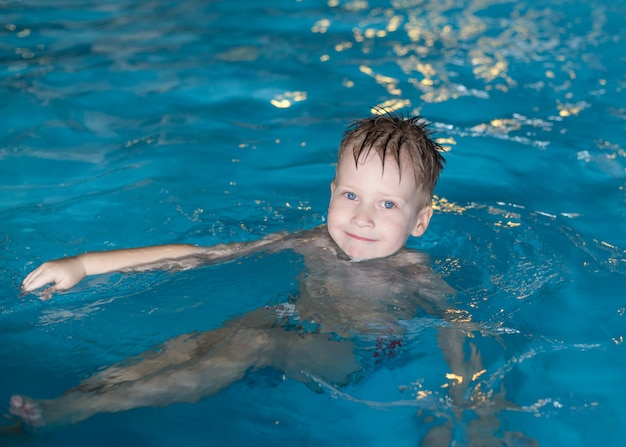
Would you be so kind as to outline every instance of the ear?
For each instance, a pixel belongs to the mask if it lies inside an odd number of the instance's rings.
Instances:
[[[430,205],[426,205],[420,212],[419,210],[417,221],[415,226],[411,234],[413,236],[418,237],[422,236],[428,227],[433,213],[433,209]]]
[[[333,180],[330,185],[331,193],[331,195],[334,194],[335,186],[336,188],[335,181],[336,180]]]

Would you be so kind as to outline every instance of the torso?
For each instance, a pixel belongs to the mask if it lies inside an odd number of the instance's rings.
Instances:
[[[453,290],[431,271],[426,255],[415,251],[404,250],[390,257],[358,262],[351,262],[333,242],[324,226],[297,234],[289,245],[296,252],[304,256],[306,268],[300,279],[300,295],[293,303],[299,319],[310,327],[312,322],[323,333],[334,333],[342,337],[357,335],[378,334],[382,332],[401,332],[398,321],[410,319],[421,313],[438,315]]]

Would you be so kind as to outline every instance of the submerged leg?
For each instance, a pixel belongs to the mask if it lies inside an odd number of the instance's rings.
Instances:
[[[452,400],[454,407],[455,424],[463,421],[465,413],[471,410],[473,418],[467,426],[466,434],[469,445],[473,447],[533,447],[537,445],[536,441],[522,433],[510,432],[501,432],[500,411],[513,406],[506,398],[506,393],[503,387],[497,393],[490,390],[483,390],[478,382],[478,378],[485,372],[480,352],[477,345],[464,329],[452,326],[439,329],[439,343],[451,371],[448,393]],[[441,433],[446,430],[435,428],[436,433]]]
[[[175,402],[194,402],[207,395],[214,394],[222,388],[243,377],[247,370],[263,363],[262,357],[272,344],[267,332],[259,329],[236,330],[214,346],[208,357],[191,359],[181,363],[167,364],[156,370],[146,369],[147,374],[132,379],[122,371],[110,383],[106,377],[100,386],[88,388],[81,385],[52,400],[36,400],[23,396],[12,396],[10,403],[10,413],[21,418],[27,425],[38,426],[74,423],[101,412],[116,412],[143,406],[165,406]],[[136,364],[130,371],[137,372]]]
[[[474,343],[471,343],[466,330],[453,327],[443,327],[439,329],[438,340],[447,363],[451,371],[449,387],[449,395],[458,406],[470,396],[466,395],[471,383],[479,376],[483,370],[483,365],[481,356]]]
[[[206,354],[214,346],[225,339],[230,333],[222,328],[216,330],[182,335],[167,342],[155,349],[147,351],[135,357],[132,357],[105,369],[95,374],[78,385],[77,389],[84,392],[104,392],[123,383],[138,380],[145,376],[155,374],[164,369],[194,361]]]
[[[453,418],[440,425],[435,425],[429,430],[421,442],[421,446],[449,446],[453,441],[453,433],[455,424],[462,420],[466,407],[471,399],[467,394],[470,389],[470,385],[482,372],[482,359],[474,344],[468,342],[467,332],[461,328],[451,326],[440,328],[438,334],[438,342],[450,371],[446,376],[450,382],[446,385],[448,389],[448,394],[452,401],[453,409]],[[476,447],[481,445],[476,443]]]
[[[21,396],[12,396],[10,412],[19,417],[27,424],[35,426],[75,423],[101,412],[116,412],[143,406],[165,406],[177,402],[196,402],[201,398],[215,393],[243,377],[248,371],[266,367],[281,369],[294,378],[304,381],[308,380],[304,371],[321,376],[331,381],[345,382],[350,373],[359,369],[352,352],[354,347],[351,343],[329,340],[326,335],[289,332],[280,327],[264,327],[267,320],[262,318],[263,325],[250,328],[247,323],[260,323],[256,316],[251,314],[249,318],[241,319],[215,331],[178,337],[166,344],[164,348],[133,362],[128,366],[121,364],[105,370],[57,398],[50,400],[36,400]]]
[[[207,355],[214,347],[223,342],[239,330],[256,328],[262,330],[271,328],[273,320],[267,312],[258,310],[249,313],[240,318],[229,321],[223,327],[209,331],[191,333],[182,335],[168,341],[157,348],[145,352],[137,356],[131,357],[119,363],[100,371],[81,383],[77,388],[82,391],[104,392],[123,383],[138,380],[148,375],[157,375],[162,371],[176,366],[183,367],[189,362],[194,362]]]

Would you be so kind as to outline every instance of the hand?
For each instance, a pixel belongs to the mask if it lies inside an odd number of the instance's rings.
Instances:
[[[21,287],[23,293],[32,292],[49,284],[53,284],[46,288],[40,296],[42,300],[50,299],[52,292],[69,289],[83,279],[86,275],[85,268],[81,260],[77,257],[66,258],[45,262],[29,274],[24,280]]]

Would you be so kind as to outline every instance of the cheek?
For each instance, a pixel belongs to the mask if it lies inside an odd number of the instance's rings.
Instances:
[[[328,210],[328,222],[332,221],[336,221],[341,218],[342,215],[345,214],[343,207],[342,207],[338,204],[336,200],[331,200]]]
[[[339,219],[338,214],[339,216],[338,209],[331,203],[328,210],[327,217],[327,226],[330,233],[332,234],[334,229],[337,225],[337,223]]]
[[[329,204],[327,214],[327,218],[329,222],[334,216],[334,208],[332,200]]]
[[[393,235],[393,239],[394,239],[403,243],[407,240],[413,229],[412,222],[413,221],[400,217],[399,218],[387,221],[387,227],[388,233]]]

